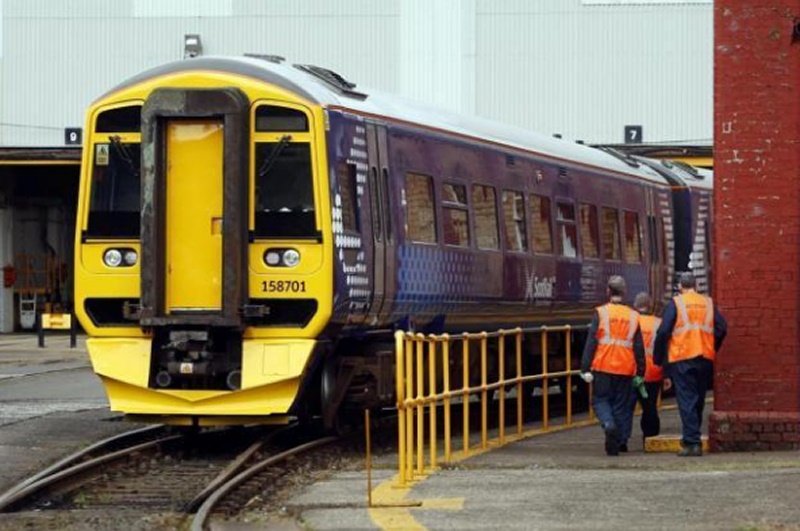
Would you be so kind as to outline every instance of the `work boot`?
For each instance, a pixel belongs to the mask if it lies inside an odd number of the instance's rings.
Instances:
[[[685,446],[678,452],[677,456],[684,457],[701,456],[703,455],[702,450],[702,446],[699,444],[690,444]]]
[[[607,429],[605,432],[605,449],[608,456],[618,456],[620,451],[619,439],[618,438],[618,433],[616,429]]]

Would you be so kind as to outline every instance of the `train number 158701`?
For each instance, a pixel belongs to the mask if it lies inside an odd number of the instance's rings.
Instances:
[[[304,293],[306,290],[306,281],[282,280],[270,280],[268,281],[262,281],[261,286],[262,292],[273,293]]]

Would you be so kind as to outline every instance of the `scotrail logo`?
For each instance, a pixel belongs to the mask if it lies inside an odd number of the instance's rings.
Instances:
[[[526,271],[526,289],[525,298],[526,302],[531,302],[536,300],[549,299],[553,299],[554,297],[556,276],[544,277],[537,277],[535,271]]]

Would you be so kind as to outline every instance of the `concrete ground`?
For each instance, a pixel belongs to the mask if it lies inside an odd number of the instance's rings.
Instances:
[[[699,458],[680,458],[672,454],[645,454],[639,443],[636,425],[630,453],[615,457],[604,456],[602,432],[596,425],[530,438],[459,462],[440,470],[404,489],[395,487],[396,460],[391,455],[377,459],[373,479],[373,508],[368,508],[365,472],[341,471],[330,479],[316,483],[286,503],[286,529],[711,529],[800,531],[800,452],[709,454]],[[46,349],[39,349],[33,335],[0,336],[0,464],[0,492],[19,478],[93,440],[135,427],[108,411],[98,378],[92,374],[82,338],[77,349],[70,349],[68,336],[48,336]],[[679,434],[677,411],[662,412],[663,433]],[[255,524],[228,522],[211,526],[218,529],[255,529]]]
[[[318,483],[291,501],[286,509],[299,516],[306,529],[638,529],[800,530],[800,452],[708,454],[698,458],[681,458],[672,453],[644,453],[640,439],[631,442],[631,452],[614,458],[604,454],[602,432],[596,425],[531,438],[483,454],[438,471],[407,489],[398,489],[393,480],[395,463],[389,462],[376,475],[373,503],[395,506],[367,509],[365,473],[342,472],[327,482]],[[663,434],[680,433],[676,410],[662,412]],[[634,438],[640,433],[635,425]]]

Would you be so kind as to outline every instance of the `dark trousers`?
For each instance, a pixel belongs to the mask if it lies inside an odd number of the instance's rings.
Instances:
[[[632,377],[611,374],[600,372],[593,372],[594,377],[593,390],[593,405],[595,414],[604,430],[608,432],[613,430],[617,432],[619,444],[626,444],[631,434],[632,429],[633,411],[635,405],[634,398],[631,392],[632,386]]]
[[[687,445],[701,444],[701,431],[705,398],[713,373],[713,363],[702,356],[670,364],[669,373],[674,385],[682,425],[682,444]]]
[[[656,382],[645,382],[648,398],[643,398],[637,389],[633,390],[635,397],[633,404],[634,409],[637,400],[643,410],[640,421],[641,430],[644,437],[650,437],[657,436],[660,432],[660,419],[657,407],[659,394],[662,386],[662,381]]]

